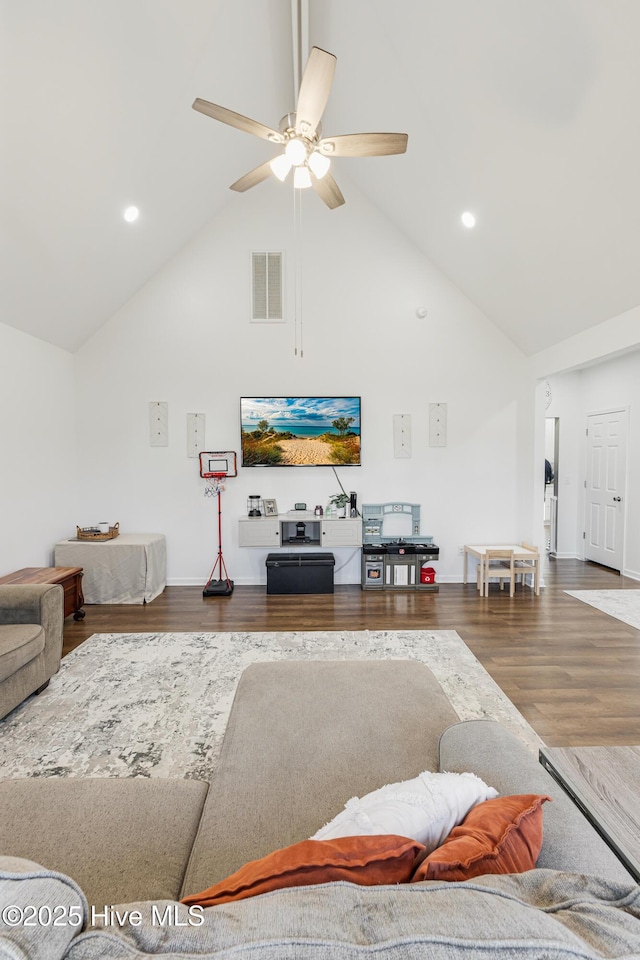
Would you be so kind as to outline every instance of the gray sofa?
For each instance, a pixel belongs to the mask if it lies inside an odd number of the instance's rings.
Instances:
[[[4,717],[30,695],[43,689],[59,668],[62,654],[64,593],[61,584],[32,584],[10,585],[1,584],[0,589],[0,718]]]
[[[217,766],[209,784],[189,780],[40,778],[0,781],[0,898],[21,909],[24,902],[75,904],[83,917],[56,931],[42,957],[86,960],[176,954],[266,960],[393,958],[560,957],[635,956],[640,949],[640,888],[529,749],[494,721],[459,722],[432,673],[416,661],[303,661],[254,664],[244,671],[236,692]],[[281,890],[202,911],[202,917],[191,918],[178,900],[218,882],[248,861],[308,837],[340,811],[349,798],[426,771],[474,772],[502,794],[545,793],[554,799],[544,807],[544,841],[536,869],[520,875],[483,877],[459,883],[427,882],[371,887],[339,882]],[[17,924],[6,935],[32,958],[40,956],[42,933]]]

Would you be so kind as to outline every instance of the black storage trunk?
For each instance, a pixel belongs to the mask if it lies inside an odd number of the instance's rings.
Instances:
[[[327,594],[335,592],[333,578],[335,559],[333,553],[306,552],[302,553],[269,553],[266,560],[267,574],[267,594]]]

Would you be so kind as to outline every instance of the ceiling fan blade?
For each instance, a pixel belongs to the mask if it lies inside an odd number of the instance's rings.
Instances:
[[[325,108],[329,95],[335,71],[336,57],[320,48],[314,46],[311,50],[300,86],[296,111],[296,133],[306,136],[312,137],[315,132]]]
[[[272,142],[281,143],[284,139],[280,133],[255,120],[246,117],[228,109],[197,97],[192,105],[193,109],[217,120],[248,133]]]
[[[230,189],[239,192],[243,192],[260,183],[269,178],[272,173],[270,161],[267,161],[246,174],[230,186]]]
[[[328,172],[319,180],[310,170],[312,185],[317,194],[330,209],[334,209],[344,204],[345,200],[336,182]]]
[[[328,156],[343,157],[357,157],[378,156],[400,154],[406,152],[408,139],[408,134],[388,133],[359,133],[321,139],[318,145],[320,152]]]

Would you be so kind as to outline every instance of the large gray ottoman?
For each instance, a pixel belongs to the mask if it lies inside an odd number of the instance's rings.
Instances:
[[[274,850],[307,838],[340,811],[349,798],[369,792],[385,784],[416,777],[422,770],[438,770],[437,742],[442,729],[459,719],[431,671],[420,662],[396,660],[328,661],[317,660],[251,664],[244,672],[239,682],[224,739],[221,756],[213,777],[183,888],[183,895],[194,893],[226,877],[248,861],[259,858]]]

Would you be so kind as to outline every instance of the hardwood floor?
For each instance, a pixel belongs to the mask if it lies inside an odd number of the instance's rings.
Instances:
[[[492,586],[489,598],[479,598],[474,584],[442,584],[438,594],[362,591],[358,585],[337,586],[333,595],[267,596],[264,586],[236,587],[231,597],[202,598],[202,587],[170,587],[149,605],[88,606],[85,621],[65,620],[65,654],[94,633],[113,632],[335,630],[455,629],[492,677],[549,746],[574,745],[640,744],[640,631],[564,594],[566,589],[640,589],[640,584],[596,565],[570,560],[547,561],[543,572],[546,585],[537,599],[529,589],[518,589],[514,598]]]

